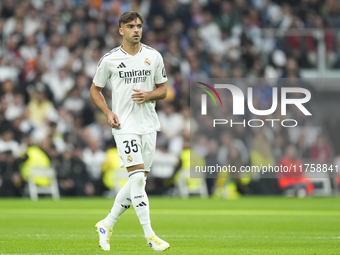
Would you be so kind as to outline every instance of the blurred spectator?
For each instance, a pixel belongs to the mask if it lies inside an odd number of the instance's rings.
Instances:
[[[84,162],[86,166],[87,171],[91,181],[95,188],[95,190],[94,194],[99,195],[103,193],[104,187],[101,177],[102,177],[101,165],[105,162],[105,153],[100,147],[100,142],[97,140],[91,140],[89,146],[90,147],[85,148],[83,152],[82,159]]]
[[[26,183],[28,180],[28,178],[34,168],[42,168],[42,169],[51,167],[51,162],[48,156],[42,149],[35,145],[34,144],[31,138],[27,137],[25,137],[25,141],[22,142],[26,145],[27,145],[27,149],[25,155],[22,156],[22,160],[23,162],[20,166],[20,171],[23,179]],[[49,178],[36,176],[34,179],[35,183],[40,186],[48,186],[50,182]]]
[[[88,174],[86,170],[86,166],[81,159],[81,155],[82,151],[78,148],[71,148],[73,149],[66,150],[63,154],[63,161],[57,169],[57,173],[60,191],[61,195],[76,196],[93,195],[93,192],[90,191],[95,189],[94,188],[91,182]]]
[[[20,72],[20,68],[17,66],[16,66],[15,62],[11,61],[11,62],[4,58],[5,57],[0,57],[0,82],[2,82],[6,80],[10,80],[14,82],[15,82],[18,80]]]
[[[265,68],[265,78],[266,76],[268,82],[272,85],[276,84],[277,79],[282,76],[283,68],[285,67],[287,60],[286,54],[281,50],[276,50],[274,51],[273,51],[270,57],[269,63]]]
[[[107,125],[107,120],[106,116],[102,113],[98,111],[95,115],[95,119],[96,121],[89,125],[84,128],[84,132],[83,134],[85,142],[89,137],[89,139],[93,139],[101,142],[101,145],[105,145],[108,141],[112,139],[112,132],[111,128]]]
[[[126,181],[125,179],[119,180],[121,181],[116,181],[118,177],[116,175],[118,170],[119,171],[126,171],[126,170],[120,167],[120,164],[118,152],[114,139],[111,139],[111,140],[108,145],[108,148],[106,152],[106,157],[105,161],[102,165],[101,169],[103,174],[103,182],[106,188],[112,190],[116,188],[117,183],[124,183],[124,185]]]
[[[310,151],[308,145],[307,146],[306,141],[305,134],[301,133],[303,134],[300,134],[298,141],[296,145],[298,150],[297,151],[298,157],[302,159],[308,159],[312,156],[310,156]]]
[[[300,76],[297,63],[295,59],[289,58],[291,59],[288,59],[283,73],[281,77],[282,78],[300,78]]]
[[[183,127],[183,118],[179,113],[175,112],[174,106],[170,104],[165,104],[162,111],[159,111],[158,115],[161,125],[162,129],[162,133],[164,134],[167,139],[171,139],[175,137],[182,131]]]
[[[222,30],[223,29],[230,30],[232,27],[239,23],[239,18],[233,7],[231,2],[227,1],[222,1],[220,8],[220,12],[218,16],[216,18],[216,22]]]
[[[48,85],[50,89],[53,94],[53,101],[58,104],[63,100],[69,91],[73,88],[74,84],[74,79],[69,75],[68,74],[66,69],[58,69],[60,70],[56,73],[50,72],[45,73],[42,78],[42,81]]]
[[[69,57],[69,49],[65,46],[63,44],[62,37],[58,34],[54,34],[50,39],[48,43],[42,48],[41,59],[41,63],[39,64],[43,65],[46,71],[55,72],[56,72],[61,68],[63,68],[66,64]]]
[[[207,145],[208,149],[209,150],[207,155],[205,157],[205,161],[207,166],[216,166],[218,163],[218,152],[219,146],[218,142],[213,139],[212,139],[210,140],[209,140]],[[218,175],[217,171],[213,173],[206,173],[206,181],[209,195],[212,195],[214,191],[215,186],[214,188],[215,180],[217,179]],[[225,165],[227,164],[222,164]]]
[[[33,92],[32,92],[30,101],[28,105],[29,113],[29,120],[33,122],[36,126],[42,125],[44,121],[48,116],[50,114],[54,111],[54,107],[52,103],[46,98],[45,90],[45,85],[41,83],[40,83],[38,84],[37,84]]]
[[[324,6],[322,11],[324,16],[332,28],[339,28],[340,26],[340,16],[339,18],[340,10],[340,6],[338,1],[334,0],[327,0],[324,2]]]
[[[261,70],[260,78],[258,79],[253,88],[253,102],[254,100],[258,101],[259,106],[258,108],[254,107],[259,110],[262,109],[268,109],[271,107],[272,103],[272,88],[267,82],[265,78],[264,80],[264,72],[265,71]]]
[[[173,187],[174,182],[173,178],[180,164],[180,161],[178,157],[170,153],[168,149],[168,144],[166,141],[158,142],[157,150],[156,148],[154,159],[150,173],[148,176],[148,180],[149,182],[147,188],[148,191],[154,194],[170,195],[169,193]]]
[[[82,111],[85,107],[85,102],[83,98],[81,98],[81,94],[79,88],[75,87],[70,91],[69,95],[66,100],[65,99],[63,105],[65,109],[75,115],[80,115]]]
[[[21,93],[17,91],[18,92],[14,92],[12,96],[12,100],[9,100],[8,105],[8,107],[5,113],[5,116],[7,120],[12,121],[17,118],[21,116],[24,110],[25,106],[24,101],[24,97]]]
[[[328,163],[330,159],[331,155],[330,147],[327,144],[322,134],[319,134],[317,137],[315,144],[310,148],[310,151],[311,159],[314,160],[319,163]]]
[[[169,141],[169,150],[173,155],[178,156],[180,155],[183,149],[183,144],[185,140],[190,140],[190,130],[183,130],[181,134],[174,138]]]
[[[203,14],[203,24],[200,26],[199,31],[199,35],[207,46],[210,51],[211,51],[212,47],[211,47],[210,43],[216,41],[216,40],[219,41],[221,36],[221,32],[219,27],[217,25],[213,20],[212,14],[208,11],[205,11]]]
[[[13,134],[12,130],[8,129],[2,131],[0,141],[0,153],[4,153],[7,152],[15,157],[18,157],[22,151],[21,150],[19,143],[13,139]]]
[[[305,57],[305,47],[304,49],[305,41],[305,37],[301,36],[300,32],[304,25],[301,21],[299,17],[295,15],[293,15],[283,21],[287,21],[287,25],[288,27],[287,32],[287,36],[286,40],[287,44],[285,48],[288,53],[295,59],[299,62],[303,62],[303,58]],[[281,27],[281,32],[285,32],[286,28]],[[285,23],[280,23],[283,24]]]
[[[13,100],[15,87],[14,82],[8,79],[3,82],[0,92],[4,100],[6,100],[6,103],[9,104],[13,103]]]
[[[231,164],[227,161],[228,159],[229,153],[232,148],[235,148],[238,152],[240,156],[241,162],[242,165],[248,163],[249,159],[249,154],[246,147],[242,141],[238,139],[234,139],[231,133],[227,132],[223,132],[221,136],[221,140],[222,144],[219,149],[218,152],[217,158],[218,162],[222,165],[226,165]]]
[[[278,162],[283,155],[284,151],[283,151],[286,144],[285,143],[284,139],[282,135],[279,135],[275,137],[275,139],[273,147],[273,155],[275,159],[275,162]]]
[[[0,197],[8,196],[12,197],[16,196],[20,196],[22,195],[23,187],[23,181],[19,171],[19,168],[20,160],[16,158],[13,154],[11,150],[7,150],[3,151],[4,150],[0,151]],[[1,149],[1,144],[0,147]]]
[[[304,169],[300,172],[300,167],[304,166],[302,161],[297,156],[296,148],[294,145],[290,145],[286,148],[284,156],[280,160],[278,166],[283,167],[291,171],[279,171],[278,175],[278,181],[279,185],[282,190],[293,189],[293,194],[299,197],[303,197],[307,195],[311,195],[314,190],[314,186],[310,179],[304,177]]]
[[[251,160],[251,165],[260,167],[263,166],[271,166],[275,165],[274,156],[273,158],[272,150],[271,146],[263,132],[259,132],[257,133],[256,133],[252,142],[253,146],[253,148],[250,154]]]
[[[324,20],[322,16],[316,15],[313,20],[313,29],[311,33],[307,36],[306,41],[307,39],[308,56],[310,63],[314,66],[316,66],[318,61],[317,56],[317,43],[318,45],[320,39],[323,39],[325,43],[326,49],[326,63],[328,67],[332,67],[334,64],[336,60],[336,55],[334,51],[335,46],[334,48],[335,39],[332,31],[330,28],[326,27]]]

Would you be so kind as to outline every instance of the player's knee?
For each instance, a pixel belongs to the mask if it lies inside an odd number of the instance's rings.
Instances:
[[[144,188],[146,183],[144,173],[144,171],[132,171],[134,172],[130,172],[130,178],[132,185],[137,186],[143,188]]]

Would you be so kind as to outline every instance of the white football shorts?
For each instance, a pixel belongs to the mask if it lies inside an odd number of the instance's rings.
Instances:
[[[141,135],[135,134],[124,134],[114,135],[114,139],[115,139],[118,151],[120,163],[120,167],[128,167],[140,164],[144,164],[144,169],[149,172],[152,164],[155,152],[157,131],[146,134]]]

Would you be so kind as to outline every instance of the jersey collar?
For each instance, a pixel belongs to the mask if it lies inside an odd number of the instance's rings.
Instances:
[[[120,50],[125,54],[129,56],[133,57],[137,55],[141,52],[143,48],[143,44],[141,43],[140,49],[135,55],[131,55],[124,50],[123,49],[122,47],[123,45],[120,46]]]

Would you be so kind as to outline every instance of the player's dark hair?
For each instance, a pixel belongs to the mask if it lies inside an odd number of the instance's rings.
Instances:
[[[142,23],[142,25],[145,21],[143,17],[139,12],[133,11],[130,10],[122,14],[119,19],[119,27],[121,27],[121,24],[125,24],[133,20],[136,20],[138,17]]]

